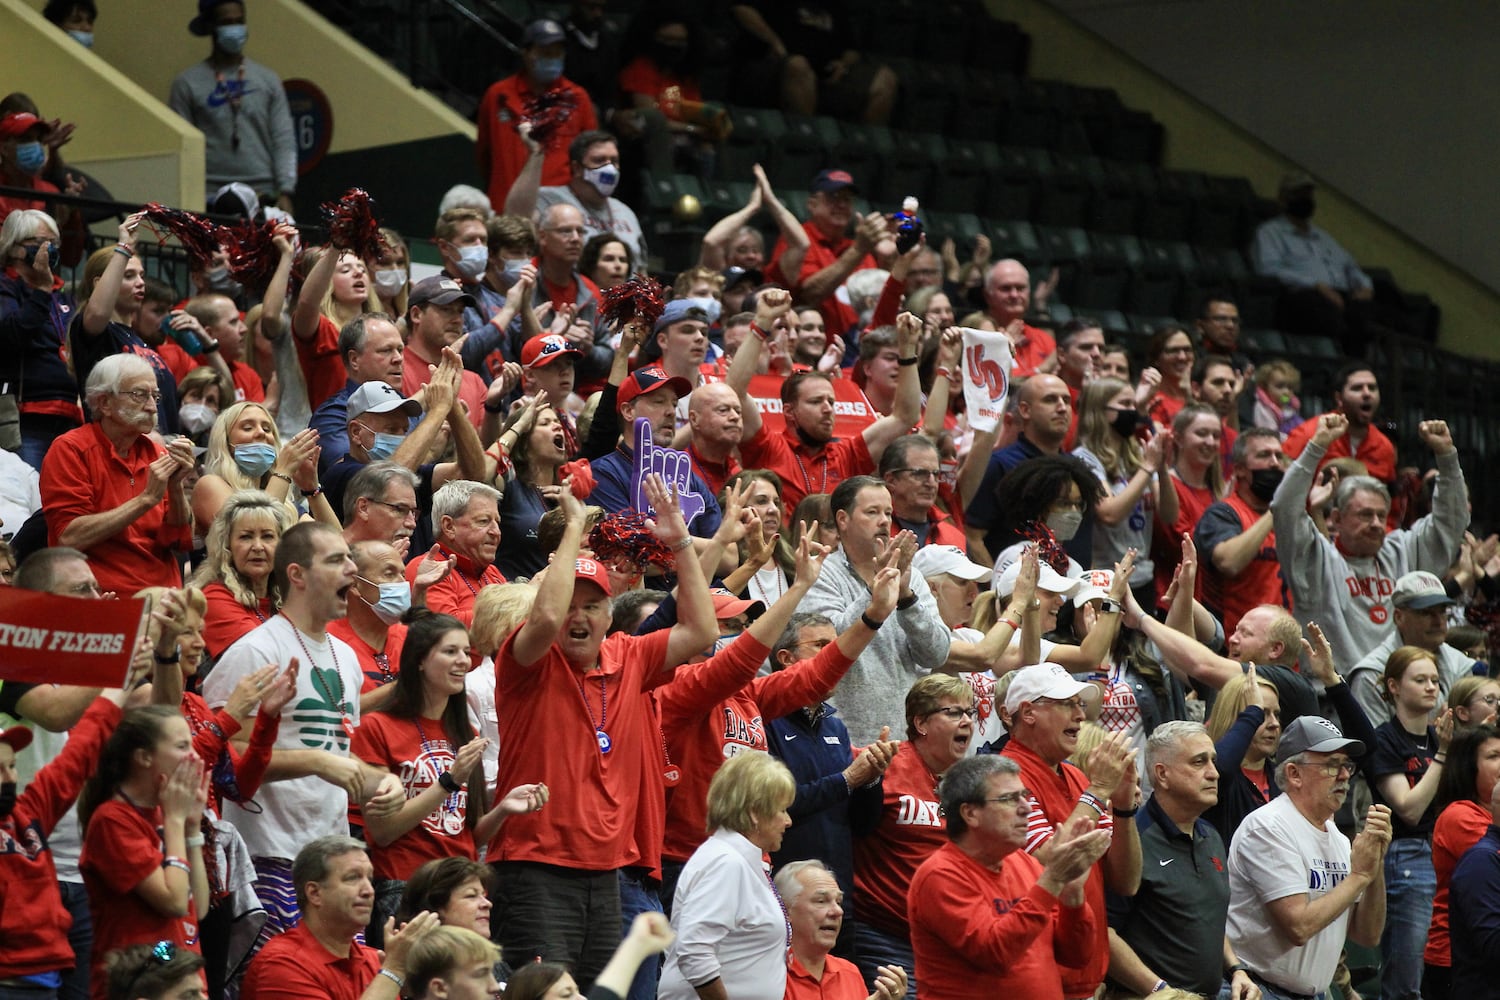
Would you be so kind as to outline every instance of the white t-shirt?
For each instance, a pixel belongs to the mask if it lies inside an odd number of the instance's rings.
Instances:
[[[970,686],[975,696],[974,706],[977,713],[966,755],[974,757],[982,746],[999,740],[1006,732],[996,709],[995,698],[996,676],[992,669],[978,672],[961,672],[958,676]],[[974,628],[962,627],[953,631],[953,638],[958,641],[976,643],[982,640],[984,633]],[[1056,644],[1046,639],[1040,639],[1041,658],[1045,661]],[[1019,631],[1011,636],[1010,647],[1018,646],[1021,640]]]
[[[1297,810],[1290,797],[1284,794],[1250,813],[1237,830],[1229,855],[1231,897],[1226,932],[1240,960],[1273,985],[1291,992],[1313,995],[1324,991],[1333,977],[1344,943],[1350,910],[1345,911],[1301,948],[1277,931],[1265,906],[1268,902],[1305,893],[1311,902],[1329,893],[1350,874],[1351,844],[1330,819],[1320,831]]]
[[[211,708],[223,707],[239,680],[272,662],[285,668],[295,656],[300,662],[295,696],[283,710],[275,749],[321,749],[347,758],[353,728],[359,722],[359,697],[363,676],[357,656],[348,644],[330,635],[320,642],[294,628],[286,616],[277,614],[230,646],[203,682],[203,696]],[[253,799],[261,811],[252,812],[225,800],[223,817],[239,829],[254,856],[293,860],[304,843],[321,836],[348,833],[348,795],[319,778],[310,776],[263,784]]]
[[[485,787],[493,793],[498,772],[499,739],[496,703],[496,669],[492,658],[486,656],[478,667],[470,671],[465,677],[466,701],[470,723],[478,737],[491,741],[482,756],[485,779]]]

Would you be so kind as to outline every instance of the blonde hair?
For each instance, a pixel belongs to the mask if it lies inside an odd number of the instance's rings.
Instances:
[[[1109,475],[1119,478],[1128,478],[1140,468],[1143,460],[1143,452],[1140,442],[1133,437],[1122,440],[1113,429],[1108,410],[1109,403],[1117,396],[1131,389],[1125,382],[1111,378],[1102,378],[1091,382],[1083,388],[1078,407],[1079,418],[1077,444],[1088,449],[1100,462]]]
[[[1081,725],[1074,752],[1066,759],[1082,769],[1089,754],[1093,749],[1103,743],[1109,735],[1109,731],[1095,721],[1085,720]]]
[[[407,272],[408,280],[392,301],[392,314],[403,316],[407,313],[410,284],[410,255],[408,246],[398,231],[389,227],[380,227],[379,232],[384,239],[394,258]],[[371,278],[370,284],[373,291],[373,276],[379,261],[372,260],[365,263]],[[373,293],[378,301],[378,291]]]
[[[470,639],[473,648],[481,654],[494,656],[511,632],[515,630],[529,614],[538,589],[529,583],[489,584],[481,589],[474,603]]]
[[[222,408],[210,431],[203,463],[204,471],[224,479],[234,490],[259,490],[263,483],[252,479],[240,470],[233,457],[233,448],[228,442],[229,429],[247,409],[254,408],[265,414],[271,424],[271,442],[279,454],[281,447],[280,433],[273,416],[263,404],[246,400]]]
[[[712,779],[707,796],[707,829],[710,833],[722,827],[745,835],[760,822],[789,807],[795,797],[796,785],[792,774],[782,762],[763,751],[756,750],[739,753],[724,763]]]
[[[199,588],[214,582],[222,583],[241,606],[253,609],[259,606],[254,590],[234,566],[230,549],[230,537],[240,518],[265,513],[272,518],[279,538],[293,525],[294,519],[288,514],[286,505],[259,490],[240,490],[230,495],[218,511],[207,533],[205,544],[206,558],[191,578],[191,583]],[[274,604],[277,596],[272,592],[271,596]]]
[[[1218,693],[1205,725],[1215,743],[1224,736],[1247,705],[1245,686],[1248,674],[1241,674],[1230,679]],[[1278,690],[1270,680],[1257,675],[1257,684],[1271,692],[1279,695]]]
[[[936,673],[924,676],[915,682],[909,690],[905,699],[905,713],[907,724],[907,739],[912,740],[918,738],[914,720],[937,711],[940,701],[947,699],[962,700],[972,707],[974,699],[974,692],[967,682],[954,675]]]
[[[435,928],[419,938],[411,945],[406,961],[407,995],[418,997],[425,996],[428,985],[434,977],[447,981],[455,972],[465,967],[482,963],[494,964],[500,960],[500,949],[488,939],[469,929],[450,925],[443,925]]]
[[[1279,376],[1287,383],[1293,393],[1299,392],[1301,387],[1301,377],[1300,370],[1286,359],[1276,358],[1255,367],[1253,378],[1258,387],[1268,389],[1272,379]]]

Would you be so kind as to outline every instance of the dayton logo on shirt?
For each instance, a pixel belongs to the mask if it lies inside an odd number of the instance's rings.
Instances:
[[[333,669],[315,668],[308,674],[314,695],[300,699],[292,709],[292,720],[299,729],[299,737],[303,745],[311,748],[346,753],[349,745],[349,735],[344,729],[343,720],[352,710],[347,701],[337,705],[329,692],[339,692],[341,685],[338,673]]]
[[[915,795],[903,794],[899,797],[899,808],[896,823],[902,825],[941,827],[943,822],[938,802],[918,799]]]
[[[1308,887],[1311,893],[1322,894],[1330,892],[1349,876],[1349,864],[1320,858],[1312,860],[1308,873]]]
[[[744,719],[732,706],[724,706],[724,729],[723,736],[725,743],[723,752],[726,759],[732,757],[746,749],[767,749],[767,744],[762,719],[759,715],[751,719]]]
[[[1005,899],[997,898],[993,899],[993,904],[995,912],[997,916],[1002,916],[1006,914],[1020,901],[1020,897],[1010,899]]]

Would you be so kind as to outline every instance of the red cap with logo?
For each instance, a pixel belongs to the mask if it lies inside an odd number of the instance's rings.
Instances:
[[[576,558],[575,567],[575,579],[588,581],[600,587],[606,596],[611,596],[611,591],[608,575],[604,565],[593,559],[584,557]]]

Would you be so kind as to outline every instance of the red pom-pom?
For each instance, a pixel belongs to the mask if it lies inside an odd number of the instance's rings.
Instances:
[[[674,554],[653,532],[647,518],[632,508],[605,516],[590,532],[587,541],[597,560],[608,562],[622,556],[639,569],[649,566],[670,569],[675,566]]]
[[[274,246],[275,222],[268,220],[258,226],[246,221],[228,229],[230,239],[228,265],[234,278],[247,288],[260,292],[268,286],[280,261],[280,251]]]
[[[540,94],[528,101],[523,110],[523,118],[530,125],[530,137],[541,145],[547,145],[558,127],[567,121],[576,109],[574,98],[566,88],[559,87]]]
[[[1022,538],[1035,544],[1040,562],[1049,566],[1060,574],[1067,577],[1069,569],[1069,558],[1066,552],[1058,542],[1050,528],[1043,521],[1033,520],[1022,527],[1019,532]]]
[[[332,245],[349,251],[364,259],[374,260],[384,255],[389,248],[379,231],[380,223],[376,217],[373,199],[361,188],[350,188],[338,201],[322,203],[321,210],[329,230]]]
[[[230,239],[227,229],[211,221],[186,210],[165,206],[158,203],[150,203],[143,209],[143,217],[160,239],[162,231],[176,238],[194,259],[207,263]]]
[[[666,289],[654,279],[647,276],[635,275],[621,284],[603,291],[600,314],[610,327],[619,327],[638,317],[648,328],[652,327],[663,312],[666,302]]]

